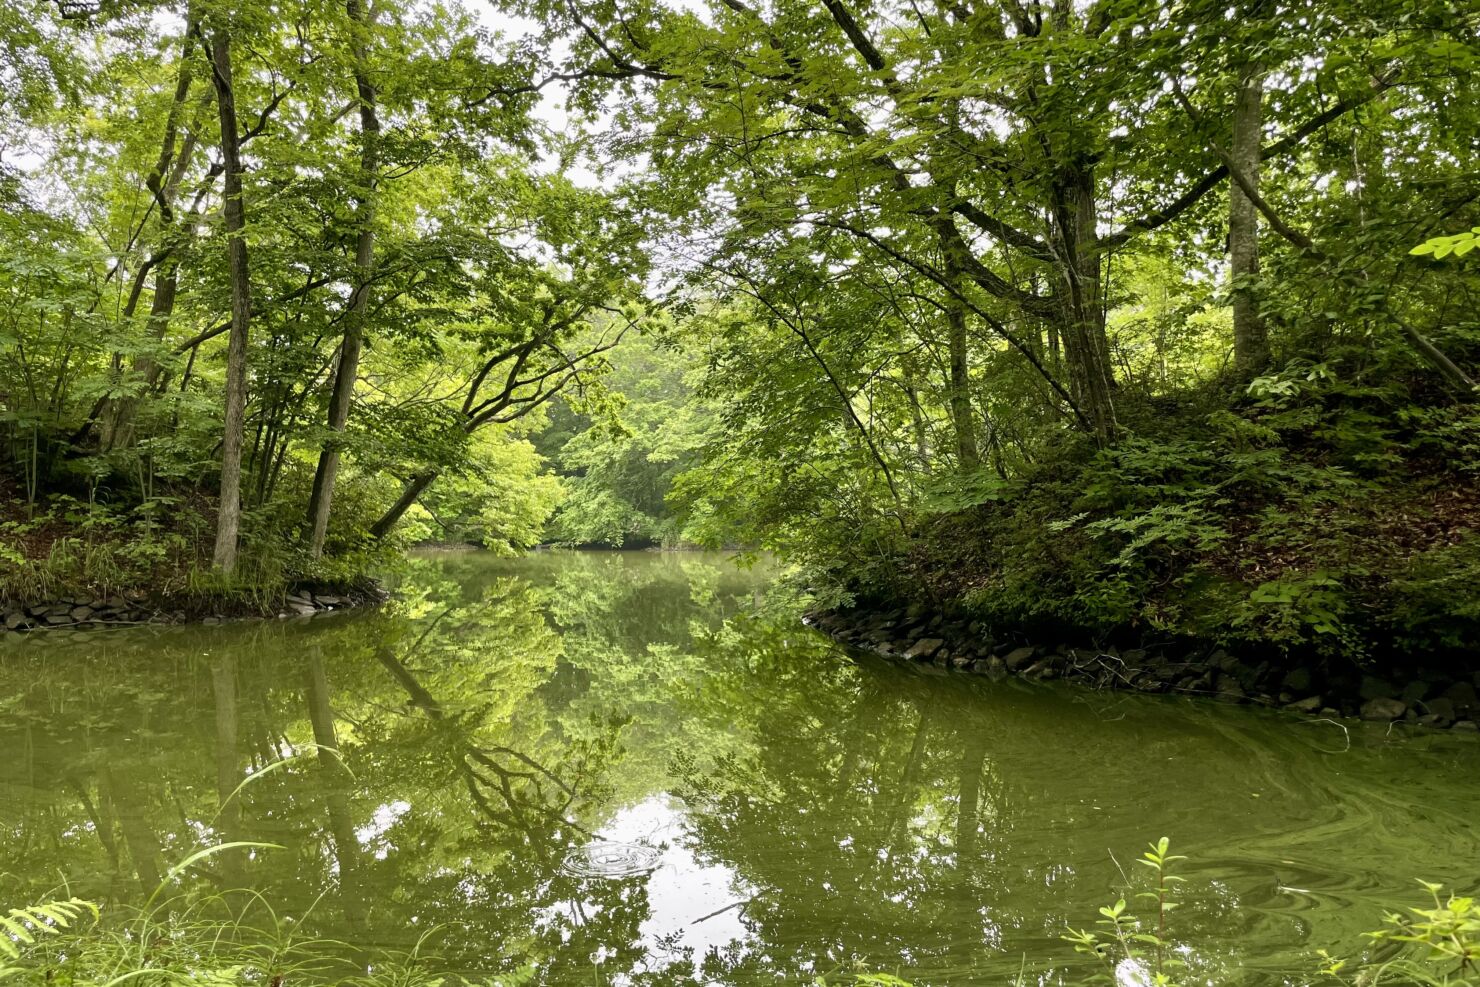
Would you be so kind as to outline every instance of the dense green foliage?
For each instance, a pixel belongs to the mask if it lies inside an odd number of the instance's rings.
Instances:
[[[998,623],[1091,636],[1166,634],[1362,657],[1411,646],[1472,651],[1480,639],[1474,482],[1479,460],[1475,146],[1480,120],[1468,95],[1480,59],[1475,12],[1451,1],[1379,2],[890,4],[527,0],[481,16],[451,3],[28,3],[3,15],[0,284],[1,589],[12,598],[132,584],[177,588],[351,577],[412,541],[470,541],[512,552],[534,544],[741,545],[780,551],[822,603],[931,591]]]

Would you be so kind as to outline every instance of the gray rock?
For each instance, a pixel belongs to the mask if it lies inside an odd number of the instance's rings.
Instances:
[[[1003,662],[1008,671],[1016,673],[1026,667],[1036,654],[1036,649],[1030,645],[1014,649],[1003,656]]]
[[[1443,692],[1442,696],[1453,702],[1457,711],[1464,713],[1475,709],[1477,705],[1477,693],[1475,687],[1465,682],[1456,682]]]
[[[46,624],[52,626],[59,626],[69,624],[73,622],[69,611],[65,610],[59,613],[48,612],[43,619]]]
[[[1312,696],[1289,703],[1284,708],[1294,711],[1304,713],[1314,713],[1322,707],[1323,701],[1321,696]]]
[[[904,657],[915,660],[924,660],[932,656],[945,643],[939,638],[925,638],[918,641],[904,653]]]
[[[1460,731],[1475,732],[1480,730],[1480,725],[1477,725],[1475,721],[1469,720],[1460,720],[1453,723],[1452,729]]]
[[[85,605],[79,605],[69,612],[73,620],[80,621],[86,621],[94,615],[95,611],[92,607]]]
[[[1266,678],[1269,672],[1269,666],[1267,662],[1256,666],[1245,664],[1238,665],[1232,670],[1232,674],[1247,693],[1254,693]]]
[[[1457,711],[1452,700],[1442,696],[1421,703],[1427,714],[1434,716],[1442,720],[1444,725],[1451,723],[1457,718]]]
[[[4,626],[9,630],[15,630],[28,623],[27,615],[23,612],[19,611],[13,611],[5,615],[4,622]]]
[[[1419,701],[1429,694],[1431,687],[1427,681],[1415,680],[1406,684],[1398,697],[1411,703]]]
[[[1408,709],[1408,704],[1402,700],[1391,697],[1378,696],[1370,699],[1360,707],[1360,719],[1371,721],[1390,721],[1402,718]]]
[[[317,612],[316,608],[310,603],[303,603],[290,600],[288,604],[288,609],[298,615],[310,615]]]
[[[1218,676],[1216,685],[1218,697],[1228,701],[1242,702],[1247,699],[1247,692],[1237,677],[1225,673]]]
[[[1362,678],[1359,690],[1360,699],[1366,701],[1382,698],[1394,698],[1398,692],[1391,682],[1376,676],[1366,675]]]
[[[1311,672],[1308,668],[1298,667],[1287,672],[1281,682],[1281,689],[1296,694],[1302,694],[1308,692],[1313,684],[1313,677]]]

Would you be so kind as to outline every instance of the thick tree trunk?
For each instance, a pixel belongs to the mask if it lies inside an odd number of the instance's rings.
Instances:
[[[369,26],[368,14],[359,0],[347,0],[346,10],[356,35],[354,46],[356,82],[360,116],[360,189],[357,195],[356,220],[359,228],[356,252],[357,283],[343,334],[328,415],[329,434],[321,450],[309,504],[309,553],[314,557],[321,555],[329,521],[336,478],[340,460],[342,436],[350,411],[362,345],[364,322],[369,303],[374,261],[374,219],[380,125],[376,108],[376,92],[368,77],[365,33]]]
[[[230,34],[223,26],[214,29],[210,45],[213,82],[216,92],[220,126],[223,173],[224,212],[231,300],[231,324],[228,343],[219,509],[213,565],[225,574],[233,571],[236,565],[241,514],[241,473],[247,391],[247,350],[251,305],[242,182],[243,169],[240,157],[240,137],[234,96]]]
[[[960,471],[974,470],[980,463],[970,392],[968,348],[965,308],[957,294],[948,294],[946,300],[950,369],[949,400],[956,442],[957,466]],[[953,282],[959,286],[960,280],[952,270]]]
[[[1229,248],[1231,264],[1235,369],[1241,377],[1252,377],[1267,365],[1269,358],[1267,331],[1260,314],[1255,283],[1259,275],[1258,208],[1235,180],[1229,179]],[[1231,157],[1233,165],[1256,189],[1259,179],[1262,132],[1262,102],[1263,74],[1251,67],[1242,78],[1234,109]]]
[[[1117,428],[1113,397],[1114,384],[1106,329],[1100,258],[1096,230],[1098,220],[1093,175],[1089,170],[1070,169],[1053,191],[1059,274],[1062,283],[1060,338],[1076,401],[1101,445],[1114,438]]]

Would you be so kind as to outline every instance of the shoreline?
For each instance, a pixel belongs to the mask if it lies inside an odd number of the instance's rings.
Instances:
[[[1039,681],[1061,678],[1091,688],[1194,696],[1231,703],[1260,705],[1318,718],[1338,718],[1480,732],[1480,671],[1465,675],[1423,667],[1400,682],[1361,668],[1331,668],[1325,663],[1251,662],[1215,645],[1181,642],[1132,648],[1033,644],[1014,636],[997,638],[978,622],[951,619],[940,613],[913,606],[812,612],[803,616],[803,623],[838,642],[899,663],[931,665],[946,670],[1001,679],[1010,676]]]
[[[231,621],[284,619],[378,606],[392,595],[377,582],[347,586],[308,582],[292,584],[264,599],[244,597],[178,596],[155,597],[138,590],[106,594],[83,594],[30,604],[0,600],[0,634],[30,634],[50,630],[91,630],[126,626],[198,624],[209,626]]]

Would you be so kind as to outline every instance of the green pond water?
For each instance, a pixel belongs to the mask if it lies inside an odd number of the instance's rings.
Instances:
[[[1472,892],[1480,881],[1480,737],[1322,723],[1216,704],[938,674],[850,654],[790,618],[746,618],[766,599],[767,574],[737,570],[718,555],[543,552],[518,561],[451,552],[419,557],[390,608],[289,621],[0,636],[0,905],[30,904],[62,889],[106,904],[137,902],[164,879],[174,895],[253,887],[285,922],[356,947],[362,959],[421,945],[424,961],[495,984],[517,972],[531,984],[846,983],[857,969],[896,973],[920,984],[1075,982],[1088,967],[1059,937],[1067,925],[1090,926],[1148,840],[1164,835],[1191,857],[1173,930],[1199,983],[1304,983],[1314,980],[1318,947],[1356,956],[1386,906],[1420,902],[1419,876]],[[281,849],[231,850],[168,879],[170,867],[196,850],[226,840],[264,841]]]

